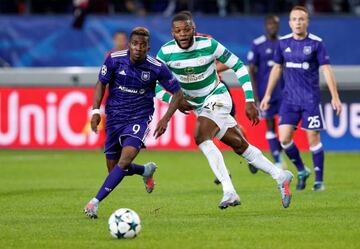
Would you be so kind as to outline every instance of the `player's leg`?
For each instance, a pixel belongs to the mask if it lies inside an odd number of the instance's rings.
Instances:
[[[117,165],[114,167],[106,178],[103,184],[94,198],[90,200],[90,201],[87,205],[84,210],[85,214],[91,218],[97,218],[97,210],[100,202],[109,195],[122,180],[126,175],[126,169],[131,163],[138,153],[140,149],[130,146],[123,147],[120,159]]]
[[[310,170],[306,167],[305,166],[300,155],[299,149],[297,147],[293,141],[294,127],[291,125],[280,125],[279,128],[279,136],[281,144],[282,147],[286,154],[296,167],[298,172],[298,181],[296,186],[296,190],[301,190],[305,189],[306,185],[306,181],[308,178],[310,174]]]
[[[325,187],[323,183],[324,163],[324,151],[320,138],[320,132],[318,131],[312,131],[308,130],[307,133],[307,137],[309,142],[310,148],[311,154],[312,152],[312,157],[314,168],[315,180],[313,190],[316,191],[322,191],[326,188]]]
[[[276,125],[275,116],[266,118],[267,131],[265,136],[269,145],[271,154],[274,160],[276,166],[281,168],[282,167],[281,150],[282,150],[280,142],[276,134],[275,123]]]
[[[249,144],[243,137],[240,132],[237,126],[230,128],[228,128],[225,134],[220,140],[234,149],[234,152],[243,157],[251,164],[256,167],[271,175],[271,176],[277,183],[282,196],[282,202],[284,207],[287,208],[290,204],[291,199],[291,195],[289,187],[291,181],[293,177],[290,171],[285,171],[279,168],[278,168],[267,159],[258,148]]]
[[[320,138],[320,131],[325,129],[325,124],[324,119],[322,113],[321,105],[311,105],[304,107],[305,111],[303,112],[302,123],[302,128],[306,129],[308,141],[310,146],[310,150],[312,154],[313,163],[314,167],[315,181],[313,189],[315,191],[321,191],[325,189],[323,182],[324,160],[324,150]]]
[[[226,201],[222,200],[219,205],[220,208],[226,208],[229,206],[235,206],[240,204],[240,200],[236,193],[234,187],[230,178],[222,155],[220,151],[213,142],[213,139],[218,132],[219,128],[215,122],[208,118],[203,116],[199,116],[197,120],[195,128],[195,132],[194,137],[196,143],[207,159],[210,166],[213,172],[222,185],[224,194]]]
[[[298,172],[298,181],[296,187],[297,190],[303,190],[306,185],[306,181],[310,174],[310,170],[306,167],[305,167],[301,157],[300,158],[300,153],[297,147],[293,141],[293,137],[295,129],[302,118],[302,109],[300,106],[287,104],[282,102],[279,112],[280,119],[279,126],[279,139],[282,147],[284,151],[288,157],[293,163],[296,167]]]

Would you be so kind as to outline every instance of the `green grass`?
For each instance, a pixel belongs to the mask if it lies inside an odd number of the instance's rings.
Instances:
[[[52,248],[60,249],[65,248],[77,249],[82,248],[137,248],[175,249],[230,248],[272,249],[287,248],[347,248],[360,248],[360,158],[359,154],[328,153],[326,157],[326,191],[317,193],[310,190],[313,182],[312,175],[307,188],[304,192],[295,192],[293,187],[293,201],[289,209],[283,209],[275,182],[268,176],[260,172],[256,175],[250,174],[244,161],[232,153],[227,152],[223,155],[232,174],[234,184],[243,201],[241,206],[220,210],[217,205],[222,196],[221,187],[213,185],[213,176],[204,156],[198,152],[164,152],[142,151],[136,162],[156,161],[159,167],[156,176],[157,185],[153,194],[146,194],[141,177],[135,176],[126,178],[101,205],[99,211],[99,219],[93,220],[86,218],[82,212],[84,206],[95,194],[107,174],[103,154],[99,151],[0,151],[0,248],[29,248],[33,249]],[[117,240],[112,238],[107,229],[107,220],[111,213],[122,206],[133,209],[139,214],[142,221],[142,231],[135,240]],[[311,165],[310,154],[304,154],[304,161]]]

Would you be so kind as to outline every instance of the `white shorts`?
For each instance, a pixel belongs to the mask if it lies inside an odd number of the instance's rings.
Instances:
[[[232,107],[232,102],[230,94],[226,90],[226,92],[219,94],[215,94],[208,97],[200,108],[196,109],[194,112],[197,117],[202,116],[208,118],[216,123],[220,130],[216,135],[217,138],[220,139],[224,136],[228,128],[236,127],[237,123],[236,121],[230,114]]]

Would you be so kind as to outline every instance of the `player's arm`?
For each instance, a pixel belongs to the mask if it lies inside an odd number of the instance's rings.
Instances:
[[[260,109],[264,111],[266,111],[269,107],[269,102],[271,98],[272,93],[281,76],[283,68],[284,59],[281,48],[280,42],[279,41],[275,50],[273,59],[275,63],[272,68],[269,76],[266,90],[263,98],[260,104]]]
[[[112,80],[113,75],[112,70],[113,72],[113,62],[111,56],[108,56],[106,60],[99,73],[99,78],[96,84],[94,94],[93,101],[93,105],[91,121],[91,129],[96,133],[98,132],[97,127],[101,121],[100,110],[101,103],[105,93],[107,83]]]
[[[93,100],[93,105],[91,121],[91,128],[96,134],[97,132],[97,127],[99,124],[101,120],[100,111],[100,106],[106,90],[106,85],[102,84],[99,80],[96,84],[95,89]]]
[[[222,63],[218,62],[217,64],[216,62],[216,70],[219,74],[220,73],[229,69],[227,66]]]
[[[247,56],[249,73],[251,81],[254,94],[254,98],[257,103],[258,101],[257,87],[256,80],[256,75],[258,68],[258,54],[256,48],[256,47],[253,43],[251,49],[248,53]]]
[[[213,39],[212,38],[212,42],[214,50],[214,54],[218,61],[219,61],[234,71],[239,82],[244,91],[245,99],[246,103],[245,108],[246,116],[252,121],[252,125],[255,125],[259,123],[258,112],[254,100],[254,95],[248,71],[246,67],[241,60],[222,45]]]
[[[338,116],[341,113],[342,109],[342,105],[338,94],[335,77],[332,69],[330,65],[330,59],[328,55],[327,51],[322,41],[318,44],[317,55],[317,59],[321,69],[322,69],[325,79],[332,97],[331,103],[334,110],[335,110]]]
[[[324,76],[325,79],[331,95],[332,97],[331,103],[333,108],[336,112],[337,116],[338,115],[340,114],[342,110],[342,106],[337,89],[337,86],[334,74],[331,66],[329,65],[331,64],[326,64],[321,66]]]
[[[181,103],[184,99],[183,93],[180,87],[180,85],[176,78],[174,77],[165,64],[162,64],[160,74],[159,72],[158,79],[159,85],[163,87],[164,89],[172,94],[172,97],[168,108],[166,113],[164,115],[159,121],[154,131],[154,136],[157,138],[163,134],[166,131],[168,122],[170,121],[170,119],[178,108],[179,108]]]
[[[260,109],[266,111],[269,107],[269,102],[271,98],[272,93],[277,83],[280,78],[282,71],[282,65],[280,64],[274,64],[274,65],[271,70],[270,73],[266,90],[265,94],[260,104]]]

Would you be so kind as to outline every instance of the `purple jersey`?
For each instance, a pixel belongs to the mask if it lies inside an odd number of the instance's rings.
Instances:
[[[304,104],[309,105],[318,105],[320,101],[319,70],[319,65],[330,64],[329,57],[323,43],[321,38],[309,33],[307,37],[301,40],[295,40],[292,33],[280,38],[279,43],[274,55],[274,62],[283,65],[283,75],[285,82],[283,102],[303,106]]]
[[[167,66],[152,57],[148,56],[143,62],[136,64],[131,63],[128,50],[124,50],[112,53],[107,58],[99,73],[99,81],[104,85],[109,84],[109,94],[106,103],[105,109],[107,120],[106,125],[109,126],[125,123],[132,123],[141,120],[149,120],[153,114],[154,110],[154,104],[153,99],[155,95],[155,91],[156,81],[159,81],[160,85],[172,94],[180,89],[178,81],[173,77],[172,73],[168,70]]]
[[[248,54],[247,58],[248,60],[248,64],[252,64],[257,67],[256,78],[256,82],[257,95],[260,101],[263,99],[267,86],[269,76],[271,69],[274,64],[273,56],[278,44],[278,40],[270,40],[264,35],[254,39],[251,49]],[[281,99],[282,95],[282,89],[284,84],[281,76],[281,78],[273,91],[270,102],[271,103]]]

